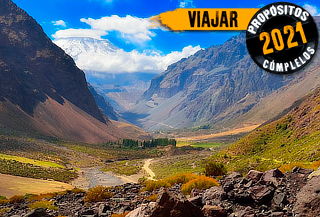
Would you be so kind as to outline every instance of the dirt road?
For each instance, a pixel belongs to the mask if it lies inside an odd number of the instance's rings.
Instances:
[[[151,161],[154,159],[147,159],[144,164],[143,168],[149,176],[148,179],[153,180],[155,180],[155,173],[151,170],[149,166],[151,165]]]

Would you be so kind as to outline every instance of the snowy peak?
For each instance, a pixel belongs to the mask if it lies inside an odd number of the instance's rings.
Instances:
[[[59,39],[54,40],[54,43],[63,49],[65,52],[76,60],[78,59],[81,54],[108,54],[116,52],[119,49],[113,45],[110,41],[106,40],[101,40],[85,37],[73,37],[69,38],[65,38]]]

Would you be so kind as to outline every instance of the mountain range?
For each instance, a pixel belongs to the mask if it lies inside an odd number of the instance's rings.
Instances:
[[[220,131],[263,123],[281,115],[291,108],[293,104],[319,86],[319,55],[314,59],[312,64],[301,72],[290,75],[280,75],[268,73],[256,66],[247,52],[244,33],[237,35],[223,44],[204,49],[169,66],[167,70],[157,76],[151,73],[113,73],[87,70],[86,75],[75,64],[79,58],[84,59],[96,55],[111,54],[120,50],[108,41],[88,38],[69,38],[54,40],[54,43],[46,36],[41,27],[35,20],[9,0],[1,0],[0,21],[0,56],[1,90],[0,94],[1,106],[0,123],[1,127],[19,131],[38,132],[45,135],[86,142],[102,142],[126,137],[129,133],[123,132],[123,124],[112,120],[125,120],[140,126],[149,131],[164,130],[174,130],[184,128],[209,128]],[[126,124],[126,131],[130,127]],[[137,128],[133,127],[135,133]],[[86,79],[90,82],[89,86]]]
[[[223,44],[199,51],[195,54],[172,65],[164,72],[152,80],[150,87],[143,95],[143,99],[130,112],[142,118],[135,119],[135,123],[140,125],[144,128],[151,131],[164,129],[171,130],[185,128],[211,128],[217,130],[224,130],[252,125],[261,124],[279,115],[290,108],[292,104],[312,91],[320,84],[319,75],[319,55],[315,57],[311,65],[307,67],[302,71],[291,75],[281,75],[268,73],[262,70],[253,62],[246,49],[245,35],[241,34],[232,38]]]
[[[158,75],[147,73],[103,73],[103,76],[95,76],[102,72],[86,71],[86,76],[98,93],[104,97],[114,108],[120,117],[149,131],[166,130],[173,130],[185,128],[209,128],[220,131],[261,124],[280,115],[288,109],[298,100],[316,88],[319,84],[318,72],[315,68],[319,62],[319,55],[313,60],[313,64],[301,72],[290,75],[280,75],[268,73],[257,67],[247,52],[245,40],[245,34],[239,34],[221,45],[214,46],[199,51],[193,55],[169,66],[166,71]],[[86,38],[66,38],[53,41],[62,48],[78,62],[83,63],[87,56],[110,54],[117,52],[117,48],[108,41]]]
[[[6,131],[25,132],[32,134],[36,132],[42,135],[58,137],[63,139],[84,142],[93,143],[113,141],[126,137],[126,134],[105,116],[98,107],[94,98],[90,92],[87,83],[84,73],[77,67],[73,59],[57,46],[48,38],[39,24],[23,10],[18,7],[10,0],[0,0],[0,74],[1,78],[0,83],[0,128]]]

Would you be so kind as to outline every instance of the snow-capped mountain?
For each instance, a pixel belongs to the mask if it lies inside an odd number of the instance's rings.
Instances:
[[[68,38],[63,38],[54,40],[54,43],[60,47],[77,62],[79,58],[81,55],[96,54],[108,54],[116,52],[119,49],[116,47],[107,40],[101,40],[85,37],[72,37]]]
[[[126,51],[113,45],[110,41],[90,38],[77,37],[57,39],[53,41],[74,59],[78,67],[85,71],[88,81],[100,95],[102,95],[107,101],[111,103],[118,113],[125,113],[133,108],[142,95],[149,87],[151,79],[155,77],[159,73],[165,70],[171,64],[192,55],[201,49],[200,46],[188,46],[179,51],[174,51],[165,55],[159,51],[153,50],[139,52],[138,50]]]
[[[89,63],[95,61],[95,59],[99,59],[100,63],[94,64],[98,67],[101,66],[101,62],[112,65],[113,59],[122,59],[119,54],[126,52],[115,46],[107,40],[101,40],[83,37],[75,37],[71,38],[54,39],[54,43],[60,47],[69,55],[74,59],[79,68],[83,69],[85,71],[88,82],[94,87],[96,91],[106,99],[118,111],[122,112],[135,103],[149,86],[150,81],[156,74],[144,73],[137,73],[119,72],[115,73],[111,71],[96,71],[91,68]],[[126,64],[118,62],[119,66],[125,67]]]

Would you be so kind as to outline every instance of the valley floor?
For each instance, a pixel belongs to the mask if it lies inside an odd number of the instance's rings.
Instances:
[[[29,178],[0,174],[0,195],[4,196],[9,197],[16,195],[35,194],[47,193],[54,192],[58,192],[73,189],[72,185],[60,182]]]

